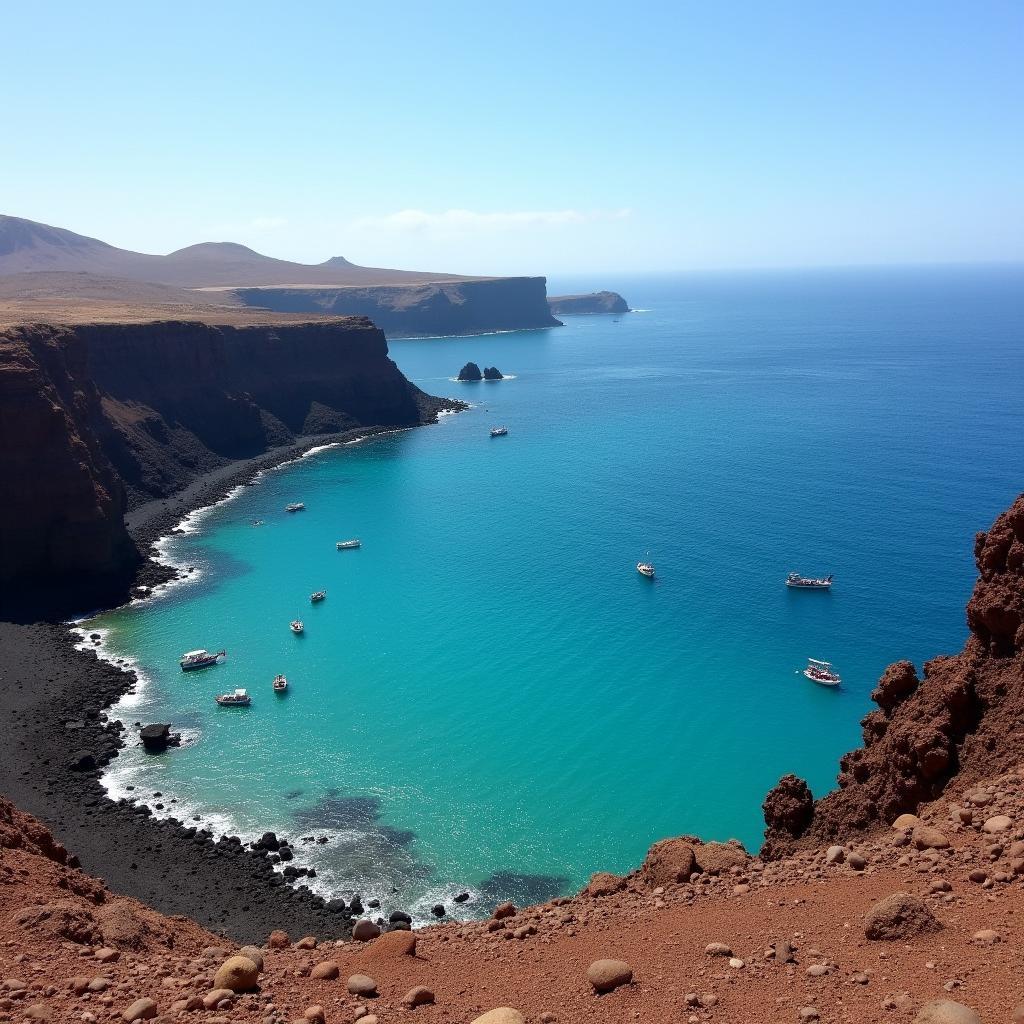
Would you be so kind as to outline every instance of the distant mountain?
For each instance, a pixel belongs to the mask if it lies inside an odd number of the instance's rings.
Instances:
[[[320,264],[310,265],[271,258],[240,244],[225,242],[195,244],[166,255],[152,255],[121,249],[97,239],[18,217],[0,215],[0,276],[44,272],[70,272],[157,283],[182,288],[216,288],[272,286],[355,286],[398,285],[470,279],[457,275],[358,267],[342,257],[334,257]]]

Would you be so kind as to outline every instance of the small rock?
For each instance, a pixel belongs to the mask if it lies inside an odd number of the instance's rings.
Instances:
[[[406,1007],[411,1008],[423,1005],[433,1004],[435,1001],[435,996],[433,991],[425,986],[420,985],[412,988],[401,998],[401,1004]]]
[[[378,938],[381,933],[380,927],[375,923],[367,919],[363,919],[356,922],[353,928],[352,935],[354,940],[361,941],[367,941]]]
[[[827,966],[823,964],[815,964],[808,967],[806,971],[806,974],[811,977],[820,977],[825,976],[828,972]]]
[[[377,984],[374,979],[366,975],[360,974],[354,974],[348,978],[346,987],[351,994],[366,997],[372,997],[377,995]]]
[[[914,1019],[914,1024],[982,1024],[980,1016],[972,1009],[963,1004],[948,1000],[935,1000],[924,1004]]]
[[[865,934],[868,939],[879,940],[901,939],[939,930],[942,926],[925,904],[918,899],[905,892],[897,892],[874,905],[866,915]]]
[[[262,950],[256,946],[249,945],[242,947],[239,951],[239,955],[246,957],[251,960],[256,964],[259,973],[263,973],[264,969],[264,960]]]
[[[999,933],[992,929],[982,929],[973,934],[973,941],[978,943],[991,945],[1001,941],[1001,937]]]
[[[237,955],[230,958],[223,963],[216,973],[214,981],[215,988],[222,989],[229,989],[233,992],[244,992],[253,990],[258,985],[258,969],[256,964],[247,957]]]
[[[816,1021],[820,1019],[820,1013],[815,1007],[807,1006],[801,1008],[799,1012],[799,1019],[802,1021]]]
[[[892,828],[899,831],[905,831],[913,829],[919,822],[919,818],[915,815],[909,813],[905,813],[898,816],[892,824]]]
[[[792,945],[788,940],[780,940],[775,943],[775,961],[779,964],[785,964],[794,962],[794,953]]]
[[[120,958],[120,951],[112,948],[104,947],[99,950],[94,954],[94,958],[100,963],[104,964],[117,962]]]
[[[918,850],[933,849],[947,849],[950,845],[947,837],[937,829],[924,824],[918,824],[913,828],[912,841]]]
[[[210,1010],[217,1008],[220,1004],[226,1000],[230,1001],[235,994],[232,990],[224,988],[217,988],[203,996],[201,1001],[205,1009]]]
[[[516,908],[514,904],[510,902],[504,902],[496,907],[493,913],[492,918],[496,920],[500,920],[514,916],[516,913]]]
[[[846,856],[845,851],[842,846],[834,845],[828,848],[825,859],[828,864],[842,864]]]
[[[705,951],[708,955],[713,956],[732,957],[732,948],[725,943],[717,942],[712,942],[706,946]]]
[[[472,1020],[471,1024],[525,1024],[525,1018],[519,1010],[507,1007],[500,1007],[488,1011]],[[543,1014],[540,1019],[547,1022],[554,1021],[554,1016],[550,1014]]]
[[[147,998],[140,998],[123,1011],[122,1018],[127,1022],[133,1022],[146,1019],[151,1019],[157,1016],[157,1005],[154,1000]]]
[[[595,897],[602,897],[611,895],[623,889],[626,881],[621,877],[609,872],[599,872],[592,875],[585,891],[588,895]]]
[[[602,959],[592,963],[587,970],[587,977],[595,991],[599,993],[609,992],[632,981],[633,975],[632,969],[623,961],[608,959]]]
[[[303,1019],[314,1024],[325,1024],[325,1013],[322,1006],[314,1004],[307,1007],[303,1012]]]
[[[273,930],[269,936],[267,944],[270,949],[286,949],[290,944],[289,936],[284,930]]]
[[[867,861],[865,857],[856,851],[848,853],[846,860],[850,868],[857,871],[861,871],[865,869],[867,865]]]
[[[340,966],[336,961],[326,960],[318,963],[313,967],[310,973],[310,977],[314,979],[325,980],[332,980],[338,978],[340,974]]]
[[[317,947],[317,939],[313,936],[306,936],[295,943],[295,948],[299,950],[311,950]]]
[[[979,868],[975,868],[970,871],[967,878],[972,882],[981,884],[985,882],[988,878],[987,872]]]
[[[996,815],[986,820],[983,825],[983,830],[987,833],[998,833],[1008,830],[1012,825],[1012,819],[1006,815]]]

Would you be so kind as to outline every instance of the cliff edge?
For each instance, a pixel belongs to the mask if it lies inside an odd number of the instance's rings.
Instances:
[[[1024,494],[985,531],[976,535],[974,550],[979,576],[967,607],[967,622],[971,632],[963,651],[959,655],[938,657],[925,663],[921,678],[909,661],[898,662],[888,667],[871,697],[879,707],[862,719],[863,747],[845,754],[840,763],[838,789],[814,803],[806,784],[792,776],[785,776],[765,800],[766,839],[761,856],[775,858],[789,855],[794,849],[889,826],[901,813],[914,813],[919,805],[949,791],[959,791],[1016,763],[1024,736]]]

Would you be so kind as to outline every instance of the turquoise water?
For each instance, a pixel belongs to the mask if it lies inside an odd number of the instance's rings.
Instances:
[[[432,427],[325,451],[267,475],[167,545],[170,556],[202,572],[154,601],[98,619],[111,654],[134,658],[148,681],[121,711],[126,720],[172,720],[193,742],[159,759],[127,750],[109,779],[114,793],[162,791],[169,807],[247,834],[270,827],[294,836],[330,834],[331,843],[308,852],[323,892],[357,892],[420,912],[462,888],[493,898],[539,899],[580,886],[594,869],[628,870],[659,837],[687,832],[760,844],[762,798],[783,772],[797,772],[820,794],[833,785],[839,754],[857,743],[870,692],[886,663],[957,650],[965,635],[963,608],[973,583],[972,539],[1020,490],[1024,422],[1021,270],[952,270],[701,276],[612,280],[642,312],[616,318],[575,318],[553,331],[391,343],[398,365],[427,391],[466,398],[475,408]],[[815,686],[796,673],[809,656],[831,659],[844,675],[838,693]],[[196,646],[229,649],[225,665],[183,675],[176,658]],[[781,584],[788,570],[836,574],[832,593],[791,592]],[[468,358],[515,376],[501,383],[457,384],[450,379]],[[248,711],[219,710],[212,696],[235,686],[249,687],[255,703]],[[276,699],[269,685],[276,672],[288,674],[292,692]],[[633,566],[649,550],[658,576],[649,582]],[[336,552],[335,540],[356,536],[359,551]],[[312,608],[307,595],[324,586],[329,598]],[[299,639],[287,627],[297,615],[307,624]],[[487,429],[501,422],[510,436],[491,440]],[[306,501],[304,514],[283,513],[293,500]]]

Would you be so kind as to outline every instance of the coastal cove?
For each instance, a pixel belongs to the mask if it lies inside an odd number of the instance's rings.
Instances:
[[[292,836],[329,833],[332,842],[302,854],[324,891],[371,895],[419,914],[464,888],[480,896],[464,912],[498,898],[532,901],[579,887],[594,869],[630,869],[654,839],[686,831],[758,845],[763,794],[785,771],[800,773],[819,795],[832,786],[838,755],[858,743],[858,724],[878,675],[891,660],[929,656],[964,636],[962,608],[973,577],[966,539],[1017,491],[1006,439],[1021,436],[1022,412],[1012,384],[1020,375],[1018,279],[1007,272],[943,271],[868,274],[732,276],[614,282],[642,312],[619,317],[572,317],[554,331],[391,343],[391,358],[424,391],[470,400],[474,407],[433,427],[324,451],[270,474],[204,516],[195,532],[167,541],[166,554],[200,572],[158,599],[99,617],[107,653],[134,659],[145,681],[115,712],[126,721],[171,721],[191,742],[157,759],[129,746],[114,763],[107,780],[114,795],[165,793],[218,827],[251,835],[272,827]],[[829,657],[843,670],[839,693],[821,691],[794,674],[808,656]],[[226,664],[191,678],[177,670],[180,652],[199,645],[230,650]],[[833,594],[790,594],[780,584],[789,569],[837,574]],[[512,375],[508,381],[455,385],[449,378],[470,359]],[[247,685],[256,701],[248,713],[219,712],[211,695]],[[659,572],[653,583],[638,578],[632,566],[649,549]],[[276,703],[268,683],[279,670],[293,680],[293,693]],[[308,623],[305,638],[289,636],[286,623],[298,614]],[[360,535],[361,551],[338,553],[335,540]],[[326,586],[328,601],[310,609],[308,593]],[[487,438],[494,423],[508,423],[508,438]],[[308,503],[301,516],[282,512],[292,499]]]

